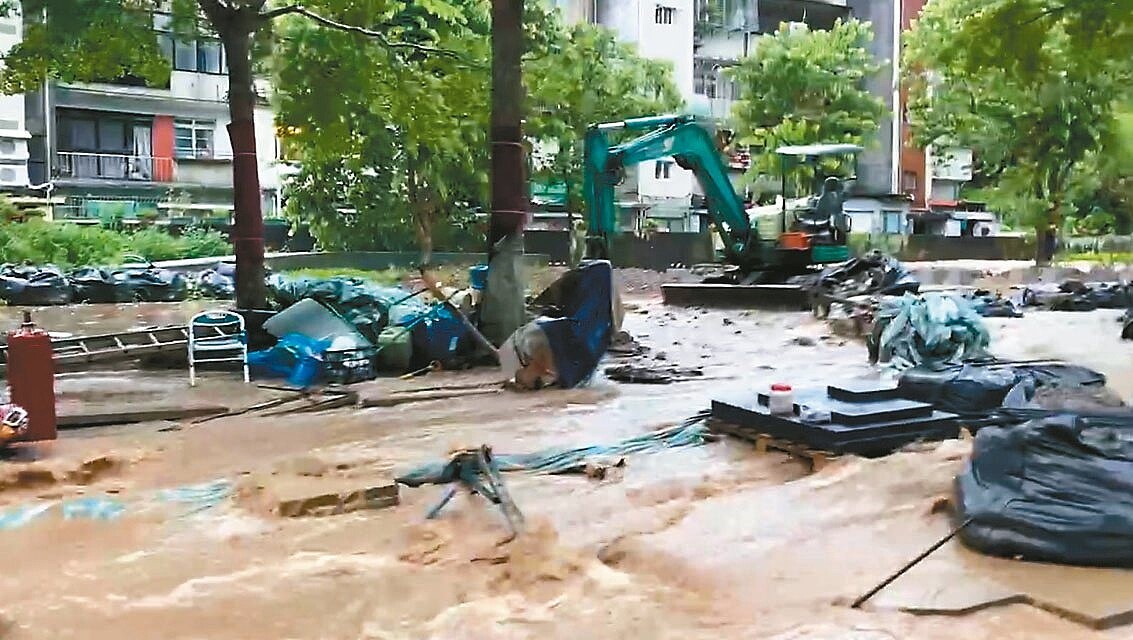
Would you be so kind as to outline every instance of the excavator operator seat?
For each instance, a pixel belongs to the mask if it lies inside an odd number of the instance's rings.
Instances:
[[[813,244],[832,244],[839,243],[847,230],[844,219],[842,189],[841,181],[835,177],[829,177],[824,180],[821,193],[812,206],[797,213],[794,230],[803,232],[810,236]]]

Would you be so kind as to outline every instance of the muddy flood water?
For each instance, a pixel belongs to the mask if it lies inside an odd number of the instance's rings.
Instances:
[[[948,531],[949,519],[938,507],[965,459],[968,442],[952,441],[873,460],[843,458],[813,474],[799,461],[732,440],[627,457],[624,470],[601,481],[580,476],[507,475],[509,491],[526,516],[529,532],[508,543],[501,511],[477,496],[460,495],[433,521],[423,519],[444,488],[401,489],[400,506],[324,517],[282,518],[272,514],[261,487],[316,491],[325,484],[373,487],[420,463],[442,460],[451,448],[490,444],[498,454],[609,443],[675,423],[709,406],[712,398],[754,392],[777,380],[803,387],[876,374],[860,341],[836,335],[809,314],[668,308],[654,291],[628,295],[625,328],[667,364],[703,367],[704,379],[665,385],[631,385],[599,380],[586,389],[521,394],[502,392],[399,406],[265,417],[234,416],[197,424],[164,422],[65,433],[47,461],[0,467],[0,512],[37,504],[45,513],[22,526],[0,517],[0,638],[64,638],[469,640],[480,639],[886,639],[1133,638],[1133,626],[1100,631],[1026,603],[1004,604],[960,615],[907,614],[903,600],[934,598],[984,571],[1006,585],[1017,572],[1010,562],[987,560],[950,543],[937,563],[906,577],[860,611],[847,604]],[[1122,398],[1133,398],[1133,344],[1118,340],[1117,311],[1078,313],[1031,312],[1023,319],[989,320],[996,355],[1021,358],[1064,358],[1105,372]],[[144,403],[145,393],[243,407],[269,396],[219,372],[190,394],[185,372],[126,372],[62,380],[60,393]],[[47,329],[74,332],[176,322],[191,311],[174,305],[126,305],[131,309],[42,313],[36,318]],[[493,382],[490,369],[360,385],[363,395],[379,396],[400,389]],[[201,499],[201,484],[229,480],[235,494]],[[79,498],[91,498],[84,513],[63,511]],[[1133,585],[1133,573],[1114,572],[1105,579]],[[1049,570],[1038,581],[1056,583],[1064,574]],[[1114,590],[1100,581],[1092,600]]]

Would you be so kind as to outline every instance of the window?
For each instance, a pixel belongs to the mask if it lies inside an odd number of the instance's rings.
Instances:
[[[171,63],[174,70],[215,74],[225,74],[227,69],[223,48],[218,40],[207,38],[183,41],[177,40],[172,33],[171,18],[167,15],[157,14],[154,18],[155,29],[158,33],[158,41],[161,52]]]
[[[905,171],[903,174],[903,189],[907,192],[913,192],[917,190],[918,184],[918,176],[916,172],[910,171]]]
[[[675,8],[658,5],[655,10],[655,23],[658,24],[669,25],[673,24]]]
[[[201,72],[213,74],[220,74],[222,71],[222,49],[220,43],[216,41],[203,41],[198,42],[197,61],[197,70]]]
[[[136,126],[149,126],[151,119],[141,116],[134,118],[97,112],[60,110],[57,121],[59,133],[59,151],[99,154],[134,154]]]
[[[882,215],[883,227],[882,231],[886,234],[900,234],[902,231],[902,215],[900,211],[883,210]]]
[[[213,139],[215,125],[211,122],[190,120],[176,120],[175,125],[175,153],[177,158],[199,158],[208,159],[214,156]]]
[[[674,163],[671,161],[657,161],[655,164],[655,179],[670,179],[672,167]]]
[[[183,71],[197,71],[197,62],[196,43],[192,41],[187,42],[175,41],[174,46],[173,69]]]

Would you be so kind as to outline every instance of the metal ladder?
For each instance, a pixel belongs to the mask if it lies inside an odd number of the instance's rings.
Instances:
[[[187,349],[189,329],[186,325],[147,328],[116,333],[66,338],[52,341],[56,370],[73,370],[85,364],[129,360],[156,353]],[[7,345],[0,345],[0,375],[7,372]],[[224,335],[218,328],[210,328],[219,335]]]

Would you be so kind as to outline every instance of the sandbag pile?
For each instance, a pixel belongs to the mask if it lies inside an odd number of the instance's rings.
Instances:
[[[43,306],[64,305],[74,302],[106,303],[135,301],[148,302],[175,302],[185,300],[190,294],[189,282],[184,275],[149,264],[143,264],[118,267],[81,267],[66,274],[54,265],[35,266],[6,264],[0,266],[0,299],[11,305]]]
[[[1106,416],[1049,415],[1015,427],[982,429],[976,436],[970,461],[954,485],[957,520],[973,520],[961,533],[961,540],[968,546],[986,554],[1008,558],[1086,566],[1133,567],[1133,413]]]
[[[1086,312],[1101,309],[1125,309],[1133,305],[1133,291],[1128,283],[1119,282],[1084,283],[1078,280],[1067,280],[1059,284],[1041,284],[1029,285],[1022,290],[1022,303],[1027,306],[1043,307],[1056,311],[1065,311]]]
[[[901,297],[884,300],[877,312],[872,334],[866,339],[871,363],[882,363],[898,371],[917,366],[937,368],[986,357],[990,338],[982,319],[970,302],[960,296],[938,293],[928,293],[921,295],[906,294]]]

